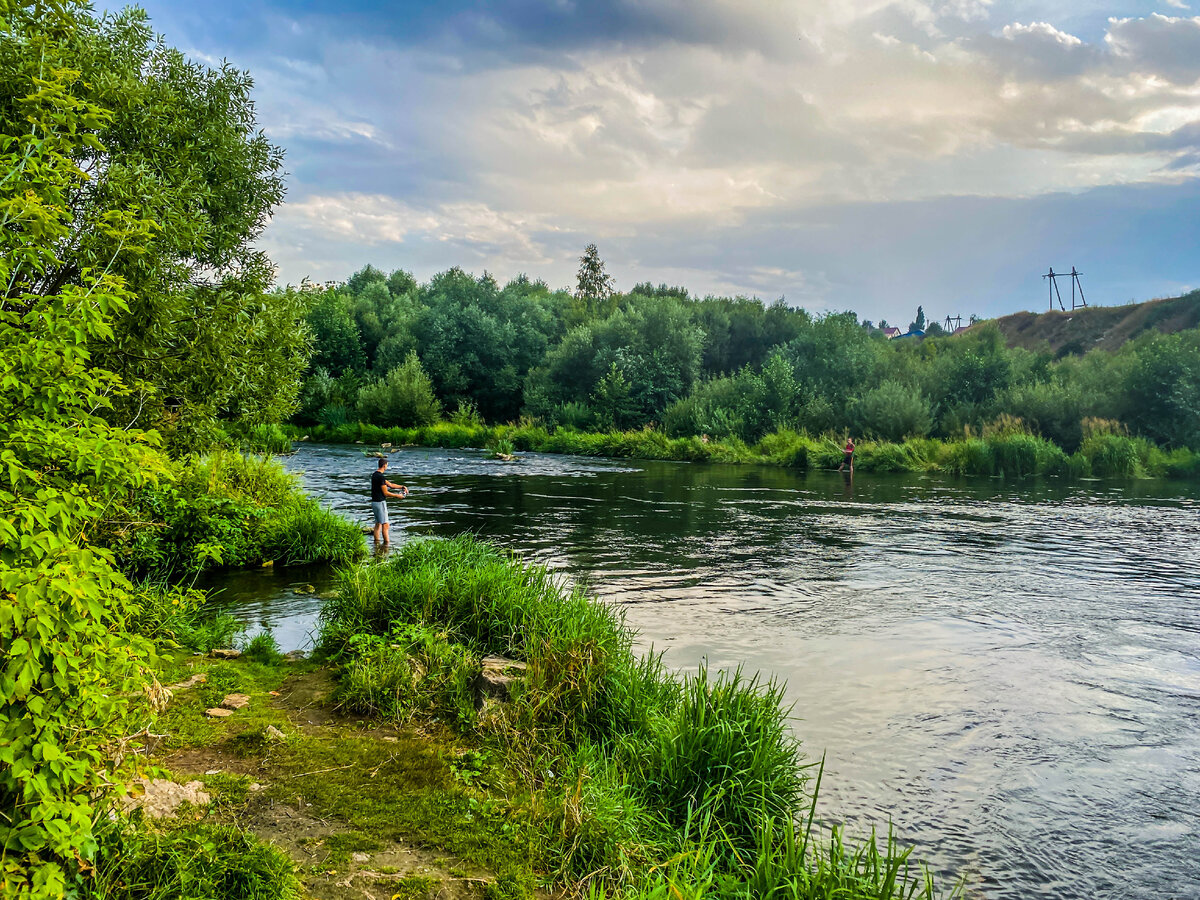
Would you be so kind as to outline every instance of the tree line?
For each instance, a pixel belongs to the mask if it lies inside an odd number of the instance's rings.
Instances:
[[[642,283],[626,293],[614,292],[594,244],[582,256],[576,291],[558,290],[522,275],[504,284],[453,267],[421,285],[406,271],[385,272],[368,265],[342,283],[308,291],[313,353],[299,395],[295,423],[334,426],[356,421],[385,426],[427,425],[441,418],[498,423],[527,417],[549,426],[601,431],[659,427],[672,436],[707,435],[753,442],[774,431],[845,432],[891,441],[915,437],[957,438],[1004,418],[1052,440],[1068,452],[1078,450],[1089,422],[1143,436],[1163,446],[1200,446],[1200,331],[1146,335],[1114,352],[1063,353],[1009,348],[996,326],[984,322],[959,335],[931,334],[923,339],[887,340],[882,331],[850,312],[816,315],[786,305],[741,297],[694,297],[684,288]]]

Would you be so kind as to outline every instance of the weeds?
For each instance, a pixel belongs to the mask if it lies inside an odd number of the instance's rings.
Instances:
[[[198,823],[162,832],[138,829],[117,823],[103,831],[94,877],[83,882],[82,897],[103,900],[293,900],[301,896],[291,861],[284,853],[257,840],[252,834],[234,827]]]

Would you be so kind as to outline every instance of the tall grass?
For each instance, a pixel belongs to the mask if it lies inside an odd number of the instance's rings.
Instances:
[[[510,446],[516,450],[604,457],[730,463],[755,463],[801,469],[835,469],[842,463],[844,436],[830,435],[815,437],[786,429],[765,436],[756,445],[747,445],[738,438],[672,437],[652,427],[634,431],[589,432],[563,426],[552,430],[532,422],[489,426],[468,418],[416,428],[388,428],[358,423],[302,428],[287,426],[288,435],[333,443],[385,443],[452,448]],[[1017,418],[1008,417],[998,425],[985,428],[983,433],[954,440],[911,438],[902,442],[864,440],[857,443],[856,470],[866,472],[915,472],[938,471],[959,475],[977,475],[1021,478],[1035,475],[1125,477],[1151,475],[1185,478],[1200,475],[1200,453],[1185,449],[1163,451],[1143,439],[1124,437],[1134,446],[1139,462],[1134,466],[1119,457],[1120,442],[1111,437],[1085,444],[1081,453],[1070,455],[1051,441],[1026,429]]]
[[[109,825],[101,835],[101,845],[93,877],[84,880],[81,895],[86,900],[277,900],[296,900],[303,895],[291,861],[285,853],[259,841],[252,833],[230,826],[199,823],[165,831],[135,829],[118,822]]]
[[[712,673],[705,667],[682,679],[666,671],[656,655],[637,657],[620,612],[546,571],[469,536],[409,543],[387,560],[343,571],[339,591],[324,609],[320,650],[342,663],[339,702],[356,712],[395,719],[431,710],[497,745],[537,789],[547,850],[546,866],[559,878],[600,884],[606,889],[664,896],[719,885],[732,896],[765,896],[751,886],[769,882],[812,890],[795,896],[889,897],[901,894],[872,893],[872,872],[885,873],[907,859],[906,851],[869,842],[837,853],[796,842],[796,827],[809,800],[807,769],[788,723],[782,685],[737,671]],[[465,686],[486,654],[500,654],[526,663],[525,683],[509,704],[475,716],[465,710]]]

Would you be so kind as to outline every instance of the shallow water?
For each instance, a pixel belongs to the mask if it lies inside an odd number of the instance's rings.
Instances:
[[[802,474],[767,468],[596,460],[526,454],[511,464],[488,460],[481,452],[412,449],[393,454],[389,475],[413,489],[409,500],[392,502],[393,540],[471,530],[589,581],[598,595],[621,606],[646,645],[667,649],[667,664],[690,670],[705,656],[713,666],[760,670],[785,678],[807,752],[828,755],[820,812],[864,830],[891,822],[938,869],[966,873],[970,894],[990,898],[1196,898],[1200,889],[1200,488],[1175,483],[1024,483],[917,476]],[[271,626],[284,649],[305,645],[331,577],[327,569],[238,572],[222,581],[225,601],[251,624]],[[307,489],[354,520],[368,522],[367,479],[375,464],[357,448],[302,445],[286,465],[303,474]]]

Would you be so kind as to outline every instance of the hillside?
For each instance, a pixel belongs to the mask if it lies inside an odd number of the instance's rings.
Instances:
[[[1200,326],[1200,290],[1175,298],[1165,298],[1137,304],[1108,307],[1091,307],[1068,312],[1054,311],[1044,313],[1020,312],[993,320],[1005,336],[1008,346],[1037,349],[1047,345],[1058,356],[1085,352],[1096,347],[1114,351],[1128,341],[1152,329],[1165,333],[1172,333]]]

